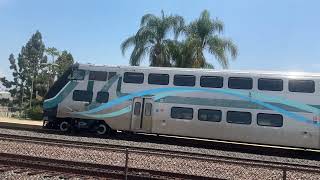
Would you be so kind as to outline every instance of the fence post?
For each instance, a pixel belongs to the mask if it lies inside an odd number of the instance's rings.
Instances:
[[[283,169],[283,178],[281,179],[286,180],[287,174],[287,170],[285,169]]]
[[[129,156],[129,151],[127,147],[125,151],[126,156],[125,163],[125,180],[127,180],[128,172],[128,162],[129,158],[128,154]]]

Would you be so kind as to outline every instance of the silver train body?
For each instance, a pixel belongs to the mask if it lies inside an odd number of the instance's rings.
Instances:
[[[107,133],[106,128],[116,130],[180,136],[274,145],[320,149],[320,74],[280,72],[236,71],[219,71],[198,69],[132,67],[121,67],[99,66],[83,64],[75,64],[62,76],[50,90],[44,102],[44,125],[48,128],[59,128],[66,131],[69,127],[84,128],[98,130],[99,134]]]

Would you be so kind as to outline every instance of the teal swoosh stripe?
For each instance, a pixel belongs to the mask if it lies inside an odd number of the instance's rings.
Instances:
[[[115,76],[108,80],[106,84],[102,87],[100,91],[103,92],[109,92],[109,90],[111,87],[117,80],[119,76],[120,75],[115,75]],[[86,109],[88,110],[93,109],[99,106],[100,106],[101,103],[97,103],[96,100],[92,100],[92,102],[88,105]],[[89,89],[90,90],[88,87],[89,85],[88,83],[87,90]],[[93,89],[93,84],[92,87]]]
[[[265,95],[261,93],[256,92],[252,92],[251,95],[252,98],[259,99],[259,100],[269,102],[273,102],[282,104],[293,107],[309,112],[311,112],[317,115],[320,115],[320,109],[317,108],[310,105],[309,105],[302,103],[290,100],[286,98],[280,97],[273,97]]]
[[[117,97],[122,97],[127,95],[131,95],[127,93],[122,93],[121,90],[122,77],[120,75],[118,82],[116,91]]]
[[[113,100],[107,103],[101,104],[101,106],[91,110],[83,112],[79,112],[78,114],[89,114],[104,110],[109,108],[115,105],[120,104],[133,98],[136,97],[154,94],[157,100],[158,99],[169,95],[181,93],[186,92],[203,92],[216,93],[227,94],[233,96],[245,98],[250,99],[248,100],[255,99],[263,102],[274,103],[278,103],[274,105],[283,104],[296,109],[292,109],[296,111],[297,111],[297,109],[318,114],[320,110],[316,108],[305,104],[293,101],[286,100],[280,97],[272,97],[256,93],[245,92],[241,92],[236,90],[228,89],[216,89],[196,88],[184,88],[176,87],[172,88],[163,88],[151,89],[130,94]],[[119,82],[121,78],[120,76],[119,80]]]
[[[125,114],[129,112],[131,112],[131,106],[132,105],[128,106],[118,111],[113,112],[105,114],[86,114],[83,116],[94,118],[101,119],[115,117]]]
[[[87,84],[87,91],[91,91],[92,93],[94,86],[94,80],[89,80]]]
[[[264,99],[270,98],[270,101],[276,101],[276,103],[282,103],[283,99],[281,98],[271,97],[256,93],[254,94],[250,92],[241,92],[236,90],[230,89],[215,89],[199,88],[177,87],[171,88],[163,88],[151,89],[137,92],[121,97],[109,102],[89,111],[79,112],[75,114],[89,115],[89,114],[93,115],[98,112],[107,109],[116,105],[121,104],[135,97],[150,95],[154,95],[158,97],[162,97],[166,96],[183,92],[197,92],[216,93],[228,95],[236,97],[249,102],[262,106],[266,108],[282,114],[298,121],[314,124],[313,120],[307,118],[299,114],[296,114],[285,110],[277,106],[270,104],[267,99],[265,103]],[[319,110],[311,106],[301,103],[287,100],[284,104],[289,105],[296,108],[313,112],[318,112]]]
[[[108,92],[111,86],[116,82],[119,77],[119,75],[115,75],[115,76],[108,80],[108,81],[101,90],[101,91],[106,92]]]
[[[67,84],[55,97],[45,100],[43,104],[43,108],[46,109],[52,108],[57,106],[58,104],[62,102],[64,98],[68,96],[73,89],[78,85],[78,82],[74,81],[69,81]]]
[[[309,105],[311,106],[320,110],[320,105]]]
[[[240,100],[220,99],[214,99],[202,98],[190,97],[172,96],[168,96],[167,97],[168,93],[164,93],[158,96],[157,95],[157,100],[154,101],[162,103],[184,104],[199,105],[206,106],[227,107],[234,108],[255,109],[266,110],[269,109],[261,105],[248,101]],[[285,110],[293,112],[308,112],[303,110],[293,107],[282,104],[276,103],[268,103],[274,106],[276,106]]]

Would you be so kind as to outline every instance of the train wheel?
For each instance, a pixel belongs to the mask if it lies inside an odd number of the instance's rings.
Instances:
[[[109,127],[105,124],[101,123],[102,124],[98,124],[96,128],[96,132],[98,135],[102,135],[109,134],[110,130]]]
[[[62,121],[59,126],[60,131],[65,132],[66,132],[70,131],[70,127],[71,127],[69,123],[70,122],[64,121]]]

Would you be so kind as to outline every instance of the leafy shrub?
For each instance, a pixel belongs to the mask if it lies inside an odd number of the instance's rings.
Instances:
[[[41,106],[36,106],[32,107],[33,108],[27,110],[27,115],[30,119],[37,120],[42,120],[43,112],[43,110]]]

